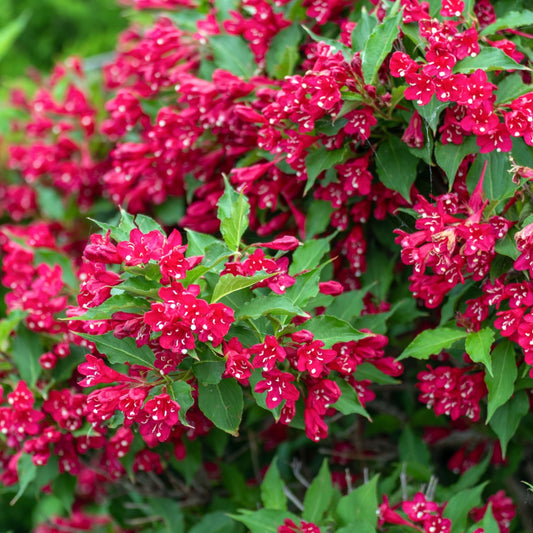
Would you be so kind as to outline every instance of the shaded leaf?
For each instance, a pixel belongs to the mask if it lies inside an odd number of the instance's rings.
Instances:
[[[306,521],[314,523],[318,523],[327,510],[332,500],[334,494],[334,490],[328,465],[326,458],[323,462],[319,472],[306,491],[304,499],[304,508],[302,518]]]
[[[283,510],[287,510],[287,498],[284,492],[284,484],[279,472],[277,465],[277,457],[274,457],[265,475],[260,487],[261,493],[261,499],[265,508],[270,509]]]
[[[219,428],[228,433],[237,436],[242,416],[243,406],[243,394],[242,389],[235,379],[234,378],[224,379],[218,384],[209,384],[199,383],[198,388],[198,405],[203,414]]]
[[[377,525],[377,511],[378,507],[377,490],[377,484],[378,476],[374,476],[370,481],[359,487],[340,499],[336,511],[337,515],[343,525],[353,524],[355,526],[365,522],[375,529]]]
[[[230,72],[237,76],[248,78],[253,75],[256,67],[253,54],[245,40],[241,36],[220,34],[210,36],[209,42],[211,46],[216,67]]]
[[[467,335],[465,343],[465,349],[472,360],[477,363],[483,363],[489,375],[492,376],[491,348],[494,341],[494,334],[493,330],[487,327],[475,332],[472,332]]]

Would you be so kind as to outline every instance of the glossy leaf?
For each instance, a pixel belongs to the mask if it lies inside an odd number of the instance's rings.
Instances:
[[[127,363],[136,364],[149,367],[153,367],[155,357],[151,349],[146,345],[139,347],[136,344],[135,339],[128,337],[121,339],[114,337],[113,333],[111,332],[102,335],[92,335],[77,333],[76,334],[94,343],[99,352],[106,355],[110,363]]]
[[[492,354],[493,368],[493,375],[485,374],[485,381],[488,391],[487,423],[490,421],[496,410],[510,399],[514,391],[514,386],[517,376],[517,370],[515,350],[513,344],[509,341],[505,339],[497,345]]]
[[[427,359],[432,355],[437,355],[444,349],[450,348],[456,342],[463,339],[467,336],[467,332],[463,330],[442,327],[430,330],[426,330],[419,334],[407,347],[402,353],[398,359],[400,360],[408,357],[412,357],[418,359]]]
[[[479,54],[474,57],[467,57],[456,64],[454,68],[454,73],[471,73],[479,69],[486,71],[505,70],[527,70],[527,67],[518,63],[499,48],[491,47],[486,48],[482,48]]]
[[[211,384],[199,383],[198,388],[198,405],[203,414],[219,428],[228,433],[237,436],[242,416],[243,406],[243,394],[242,389],[235,379],[234,378],[224,379],[218,384]]]
[[[472,360],[477,363],[482,363],[486,368],[489,375],[492,376],[491,348],[494,341],[494,331],[487,327],[475,332],[472,332],[467,335],[465,343],[465,347],[466,351]]]
[[[234,276],[231,274],[222,275],[215,286],[211,300],[211,303],[217,302],[226,296],[232,293],[251,286],[257,283],[273,276],[275,274],[259,273],[252,276]]]
[[[399,137],[389,136],[378,148],[376,156],[376,163],[377,171],[380,181],[388,188],[398,192],[409,201],[411,187],[416,179],[416,171],[419,159],[411,154],[407,146]]]

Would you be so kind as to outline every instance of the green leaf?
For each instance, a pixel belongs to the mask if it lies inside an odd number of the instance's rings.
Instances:
[[[16,335],[12,341],[12,359],[19,372],[20,378],[26,382],[31,389],[36,383],[42,369],[39,363],[40,356],[44,353],[41,337],[35,333],[29,330],[20,323],[16,330]]]
[[[400,437],[398,448],[400,460],[406,463],[412,463],[424,466],[429,466],[430,462],[430,453],[426,443],[412,431],[410,427],[405,427],[405,428]]]
[[[410,190],[416,178],[417,172],[417,167],[419,159],[412,155],[407,146],[400,138],[393,136],[389,136],[379,147],[376,154],[376,166],[378,175],[381,182],[388,188],[398,192],[409,201]]]
[[[447,177],[449,191],[451,189],[454,183],[458,168],[466,155],[478,152],[479,148],[477,145],[475,136],[468,136],[461,145],[457,145],[450,143],[444,145],[439,142],[436,143],[434,152],[437,165],[444,171]]]
[[[298,273],[315,268],[321,261],[324,255],[328,253],[330,249],[329,238],[325,238],[323,239],[313,239],[306,242],[294,251],[291,265],[289,269],[289,274],[293,276]]]
[[[111,318],[114,313],[122,311],[132,313],[143,314],[149,310],[146,299],[133,297],[131,295],[123,293],[111,296],[99,306],[92,308],[88,308],[84,314],[79,316],[69,317],[69,320],[78,320],[82,321],[91,320],[103,320]]]
[[[374,27],[369,37],[365,42],[361,52],[361,67],[364,80],[368,84],[374,85],[375,83],[378,71],[386,57],[390,52],[399,32],[399,28],[402,14],[398,11],[385,17],[383,22]]]
[[[248,528],[251,533],[277,533],[278,527],[282,525],[285,519],[290,519],[297,524],[301,523],[298,517],[291,513],[283,510],[263,509],[256,511],[241,509],[239,514],[229,514],[230,517],[237,521],[242,523]]]
[[[27,316],[27,312],[19,309],[14,309],[9,312],[6,318],[0,320],[0,350],[4,351],[7,349],[8,341],[12,333],[23,319]]]
[[[99,352],[106,355],[109,362],[113,364],[126,363],[136,364],[149,367],[153,367],[155,356],[151,349],[145,345],[138,347],[134,338],[128,337],[121,339],[115,338],[112,331],[103,335],[89,335],[76,332],[76,334],[94,343]]]
[[[517,259],[520,254],[517,248],[516,242],[508,232],[503,239],[496,241],[495,250],[497,254],[506,256],[510,258],[514,261]]]
[[[479,69],[486,71],[505,70],[529,70],[526,66],[519,64],[499,48],[491,47],[486,47],[481,49],[480,53],[474,57],[467,57],[456,64],[454,68],[454,73],[471,73]]]
[[[333,208],[330,202],[323,200],[314,199],[308,210],[308,212],[314,215],[306,217],[305,233],[306,239],[312,239],[315,235],[319,235],[325,231],[329,224]]]
[[[211,303],[214,303],[228,295],[239,290],[249,287],[274,275],[273,273],[268,274],[266,273],[259,273],[249,277],[245,276],[234,276],[231,274],[222,275],[215,286],[211,300]]]
[[[355,373],[355,377],[358,381],[362,380],[367,379],[376,384],[396,384],[400,383],[400,381],[383,372],[377,368],[369,362],[365,362],[361,364],[358,364]]]
[[[361,404],[356,391],[353,387],[340,377],[336,377],[335,380],[341,391],[341,397],[332,406],[344,415],[354,414],[358,414],[363,416],[369,420],[371,420],[370,416],[366,410]]]
[[[36,185],[36,189],[38,200],[39,209],[44,216],[54,220],[64,221],[65,219],[66,211],[63,199],[57,190],[52,188],[40,185]]]
[[[299,307],[293,304],[290,299],[283,295],[274,294],[270,294],[265,296],[259,296],[250,300],[236,310],[236,319],[253,318],[259,318],[260,316],[275,315],[300,316],[306,316],[306,313]]]
[[[166,234],[161,225],[152,218],[142,214],[137,214],[135,218],[135,224],[143,234],[147,234],[153,231],[158,231],[162,234],[166,236]]]
[[[466,178],[466,182],[469,192],[473,191],[479,182],[486,161],[487,166],[485,171],[483,185],[483,191],[488,199],[501,201],[514,195],[518,185],[512,182],[510,171],[511,164],[507,153],[494,151],[486,154],[478,154],[475,159],[469,170]]]
[[[351,35],[352,49],[354,53],[362,50],[371,34],[378,22],[376,15],[368,13],[364,5],[361,10],[361,17],[353,30]]]
[[[376,529],[377,523],[377,511],[378,507],[377,490],[377,484],[378,476],[374,476],[370,481],[359,487],[340,499],[336,511],[338,517],[342,525],[347,525],[352,524],[355,526],[360,523],[366,523]]]
[[[492,509],[492,504],[489,504],[482,521],[481,526],[483,529],[484,533],[500,533],[500,527],[497,521],[495,520]]]
[[[230,72],[237,76],[244,78],[250,78],[254,73],[256,67],[255,63],[254,56],[245,40],[242,37],[234,35],[212,35],[209,40],[213,53],[214,60],[216,67]]]
[[[75,495],[75,489],[77,482],[77,478],[67,473],[62,473],[52,483],[52,494],[60,500],[67,513],[71,513]]]
[[[261,499],[265,508],[279,510],[287,510],[287,498],[284,492],[284,483],[280,475],[277,465],[277,455],[272,461],[267,471],[261,484]]]
[[[347,291],[335,297],[332,304],[328,306],[327,311],[328,315],[350,322],[352,318],[359,316],[364,308],[364,304],[363,300],[368,291],[369,290],[361,290]]]
[[[54,250],[42,248],[34,249],[34,260],[35,264],[45,263],[51,267],[60,266],[62,273],[61,277],[64,282],[71,287],[77,289],[79,283],[76,275],[74,274],[71,259],[63,254]]]
[[[529,412],[529,404],[528,395],[523,389],[515,393],[513,397],[497,409],[490,420],[489,424],[499,439],[501,444],[503,457],[505,457],[509,440],[515,433],[521,420]]]
[[[312,188],[318,176],[324,171],[345,160],[350,152],[347,147],[335,150],[329,150],[325,147],[321,147],[310,152],[305,159],[305,163],[308,177],[304,191],[304,196]]]
[[[323,341],[326,348],[331,348],[332,345],[339,342],[347,342],[361,339],[367,337],[372,334],[361,332],[356,329],[347,322],[338,318],[326,315],[320,315],[305,322],[300,329],[305,329],[313,332],[314,338]]]
[[[165,529],[164,528],[165,533],[185,533],[185,527],[183,514],[180,506],[178,502],[172,499],[159,497],[148,498],[148,500],[150,516],[154,515],[158,517],[163,521]]]
[[[450,104],[447,102],[441,102],[433,95],[429,103],[426,105],[421,106],[413,102],[414,107],[419,113],[421,117],[425,120],[427,124],[435,135],[439,121],[440,113]]]
[[[153,206],[154,211],[158,219],[161,220],[164,225],[169,226],[176,226],[184,215],[186,210],[185,205],[185,197],[168,197],[162,204]]]
[[[306,492],[304,499],[304,508],[302,518],[306,521],[314,523],[320,522],[324,514],[328,510],[334,494],[334,490],[331,479],[331,474],[329,470],[327,458],[324,460],[318,474],[312,482]]]
[[[222,358],[216,356],[209,350],[199,351],[200,360],[193,363],[192,368],[193,373],[199,382],[210,384],[219,384],[226,367],[225,362]]]
[[[521,76],[517,73],[514,73],[503,79],[497,86],[496,99],[495,104],[502,104],[507,103],[530,91],[530,86],[523,83]]]
[[[186,229],[188,247],[186,253],[186,257],[190,257],[200,255],[204,255],[208,246],[220,243],[220,241],[211,235],[201,233]]]
[[[514,391],[514,386],[517,376],[517,371],[515,351],[513,344],[508,340],[504,338],[495,348],[492,353],[493,371],[493,375],[485,374],[485,381],[488,391],[487,423],[490,421],[495,411],[510,399]]]
[[[240,526],[233,521],[224,511],[215,511],[202,516],[201,520],[194,525],[189,531],[189,533],[236,533],[241,531]]]
[[[10,501],[10,505],[14,505],[24,493],[30,484],[35,478],[37,473],[37,469],[32,460],[32,456],[26,453],[22,453],[17,462],[17,468],[19,489],[13,499]]]
[[[242,416],[243,406],[243,393],[241,387],[234,378],[223,379],[219,384],[209,384],[199,383],[198,390],[198,404],[200,409],[206,417],[210,420],[220,429],[235,436],[238,436],[238,431]]]
[[[450,348],[455,342],[465,338],[468,333],[464,330],[440,327],[430,330],[426,330],[419,334],[407,347],[400,356],[398,360],[404,359],[408,357],[412,357],[418,359],[427,359],[432,355],[437,355],[444,349]]]
[[[465,349],[472,360],[477,363],[483,363],[489,375],[492,376],[491,348],[494,341],[494,331],[487,327],[478,331],[469,333],[466,338],[465,345]]]
[[[184,425],[190,427],[190,425],[187,420],[186,415],[187,411],[194,405],[194,400],[192,396],[192,387],[187,382],[181,381],[173,381],[168,391],[172,399],[177,402],[180,407],[179,414],[180,422]]]
[[[475,507],[479,506],[481,503],[481,495],[483,490],[487,483],[487,482],[469,489],[467,489],[453,495],[449,500],[442,515],[452,521],[451,533],[461,533],[465,530],[469,512]]]
[[[30,18],[30,14],[26,11],[19,15],[16,19],[11,21],[0,30],[0,62],[10,49],[24,29],[27,23]]]
[[[457,482],[452,488],[452,492],[455,493],[471,487],[477,484],[486,471],[490,461],[492,455],[488,454],[482,461],[475,465],[469,468],[464,472],[460,474],[459,480]]]
[[[487,26],[480,32],[480,36],[485,36],[494,34],[500,30],[510,28],[514,28],[531,25],[533,24],[533,11],[522,9],[519,11],[511,11],[502,16],[497,18],[496,22]]]
[[[250,210],[250,206],[248,201],[244,194],[236,192],[231,186],[226,177],[224,177],[225,187],[225,191],[218,201],[218,211],[217,215],[220,221],[220,230],[225,241],[230,250],[238,252],[239,250],[241,238],[248,226],[248,219]]]
[[[265,57],[265,65],[267,73],[272,78],[277,79],[281,79],[293,74],[297,62],[299,57],[299,43],[303,35],[299,24],[293,24],[277,33],[272,40]]]
[[[296,276],[296,282],[286,290],[285,295],[291,300],[294,305],[304,307],[310,298],[314,298],[318,294],[319,290],[318,284],[320,279],[320,274],[324,265],[322,265],[306,273]]]

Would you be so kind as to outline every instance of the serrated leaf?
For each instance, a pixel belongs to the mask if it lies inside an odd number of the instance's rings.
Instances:
[[[376,166],[378,175],[381,182],[389,189],[399,192],[403,197],[409,201],[411,188],[416,178],[419,159],[411,154],[408,147],[400,138],[393,136],[389,136],[379,147],[376,154]]]
[[[306,316],[306,313],[299,307],[293,304],[290,299],[283,295],[274,294],[270,294],[266,296],[259,296],[250,300],[237,309],[237,319],[250,318],[259,318],[260,316],[275,315],[300,316]]]
[[[149,310],[147,301],[143,298],[137,298],[127,294],[118,294],[110,297],[99,306],[92,308],[88,308],[84,314],[76,316],[69,317],[69,320],[76,320],[80,321],[93,320],[103,320],[111,318],[114,313],[123,311],[126,312],[141,314]]]
[[[220,230],[225,241],[230,250],[238,252],[239,250],[241,238],[248,226],[248,221],[250,210],[250,206],[248,201],[244,194],[236,192],[229,183],[226,177],[224,177],[225,185],[225,191],[217,203],[218,209],[217,215],[220,221]]]
[[[369,14],[364,5],[361,10],[360,18],[353,30],[351,35],[352,49],[354,53],[362,50],[365,44],[378,22],[377,17],[373,14]]]
[[[277,456],[275,456],[270,465],[265,475],[260,487],[261,499],[265,508],[277,510],[287,510],[287,498],[284,492],[284,483],[280,475],[277,465]]]
[[[328,462],[325,458],[318,474],[310,485],[305,494],[304,501],[304,508],[302,518],[307,521],[314,523],[320,522],[324,513],[328,510],[334,494],[334,490],[328,465]]]
[[[329,150],[325,147],[321,147],[310,152],[305,159],[305,164],[308,177],[304,191],[304,196],[312,188],[318,176],[324,171],[344,161],[348,156],[350,150],[346,147],[335,150]]]
[[[457,62],[454,68],[454,73],[471,73],[479,69],[486,71],[505,70],[528,70],[528,67],[525,66],[518,63],[499,48],[491,47],[486,47],[481,49],[480,53],[474,57],[467,57]]]
[[[528,395],[525,391],[521,390],[515,393],[513,397],[497,409],[490,420],[489,424],[499,439],[501,445],[503,458],[506,456],[507,446],[509,441],[516,431],[522,418],[529,412],[529,404]]]
[[[157,231],[166,236],[165,232],[159,223],[152,218],[142,214],[137,214],[135,218],[135,224],[143,234],[147,234],[152,231]]]
[[[115,364],[131,363],[149,367],[153,367],[155,356],[151,349],[146,345],[138,347],[134,339],[130,337],[126,337],[122,339],[118,339],[110,332],[103,335],[94,335],[84,334],[76,332],[76,334],[94,343],[99,352],[106,355],[110,363]]]
[[[340,499],[336,511],[337,515],[343,525],[353,524],[355,527],[360,523],[366,523],[375,529],[377,525],[377,511],[378,507],[377,492],[377,484],[378,476],[374,476],[370,481],[359,487]]]
[[[441,102],[433,95],[430,101],[427,105],[419,105],[415,102],[413,102],[414,107],[425,121],[435,135],[437,127],[438,126],[441,112],[449,105],[449,102]]]
[[[293,254],[292,262],[289,269],[289,274],[292,276],[303,271],[315,268],[321,261],[325,254],[329,252],[330,248],[329,238],[325,238],[321,239],[313,239],[306,242],[295,250]]]
[[[239,290],[252,286],[259,282],[272,277],[276,273],[259,273],[252,276],[235,276],[228,274],[221,276],[216,284],[212,294],[211,303],[214,303],[228,295]]]
[[[271,78],[278,79],[282,79],[286,76],[292,75],[299,56],[298,45],[303,35],[301,29],[298,24],[295,24],[283,29],[276,34],[269,45],[265,58],[265,65],[267,73]]]
[[[375,83],[378,71],[386,57],[390,52],[395,41],[399,33],[399,26],[401,22],[401,12],[386,16],[383,22],[374,27],[369,37],[365,42],[361,52],[361,67],[364,80],[368,84],[374,85]]]
[[[237,437],[242,416],[243,406],[243,393],[241,387],[234,378],[223,379],[219,384],[209,384],[199,383],[198,388],[198,405],[203,414],[210,420],[220,429]]]
[[[493,369],[493,375],[485,374],[485,381],[488,391],[487,424],[490,421],[495,411],[512,397],[514,390],[514,386],[517,376],[517,370],[515,350],[513,344],[505,338],[495,348],[492,353]]]
[[[481,494],[487,482],[475,487],[464,490],[452,496],[447,503],[442,515],[452,521],[451,533],[462,533],[465,529],[469,512],[474,508],[481,504]]]
[[[214,62],[216,67],[228,71],[237,76],[245,78],[250,78],[254,73],[256,67],[255,63],[254,56],[245,40],[241,37],[236,35],[227,35],[222,34],[218,35],[213,35],[208,39],[213,52]]]
[[[192,396],[192,389],[191,385],[183,381],[173,381],[168,391],[172,399],[180,405],[179,416],[180,422],[184,425],[190,427],[186,417],[187,412],[194,404],[194,400]]]
[[[310,298],[314,298],[318,294],[319,290],[318,284],[320,279],[320,274],[324,265],[320,265],[319,267],[303,274],[296,276],[296,282],[286,290],[285,295],[291,300],[294,305],[304,307]]]
[[[517,72],[506,77],[499,83],[497,87],[495,104],[501,104],[509,102],[530,91],[530,86],[524,83],[523,82],[521,77]]]
[[[331,348],[332,345],[339,342],[348,342],[361,339],[369,336],[369,333],[362,332],[356,329],[347,322],[338,318],[327,315],[320,315],[305,322],[300,329],[305,329],[313,332],[314,338],[323,341],[326,348]]]
[[[430,330],[426,330],[419,334],[407,347],[397,360],[401,360],[410,357],[418,359],[427,359],[432,355],[437,355],[444,349],[450,348],[456,342],[463,339],[467,336],[467,332],[463,330],[442,327]]]
[[[475,332],[472,332],[467,335],[465,343],[465,349],[472,360],[477,363],[483,363],[489,375],[492,376],[491,348],[494,341],[494,334],[493,330],[487,327]]]
[[[358,414],[363,416],[369,420],[372,420],[366,409],[362,406],[356,391],[353,387],[340,377],[336,377],[335,380],[341,391],[341,396],[332,406],[344,415],[354,414]]]
[[[438,142],[435,145],[434,151],[436,163],[445,173],[448,180],[448,187],[450,191],[453,186],[458,169],[465,156],[473,153],[477,153],[479,149],[474,136],[471,136],[466,138],[461,145],[457,145],[450,143],[444,145]]]
[[[514,28],[531,25],[533,24],[533,11],[522,9],[519,11],[511,11],[498,18],[495,22],[487,26],[480,32],[480,36],[484,36],[494,34],[500,30],[510,28]]]
[[[40,356],[44,353],[41,337],[28,329],[20,323],[16,330],[16,334],[12,341],[12,359],[17,369],[22,380],[24,380],[30,388],[35,386],[42,369],[39,363]]]

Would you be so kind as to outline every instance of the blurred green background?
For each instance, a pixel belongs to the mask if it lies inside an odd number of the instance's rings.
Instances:
[[[31,65],[44,73],[49,71],[55,62],[71,55],[77,55],[85,58],[114,50],[118,32],[126,27],[127,21],[121,13],[120,5],[114,0],[0,0],[0,83],[8,78],[23,76]]]

